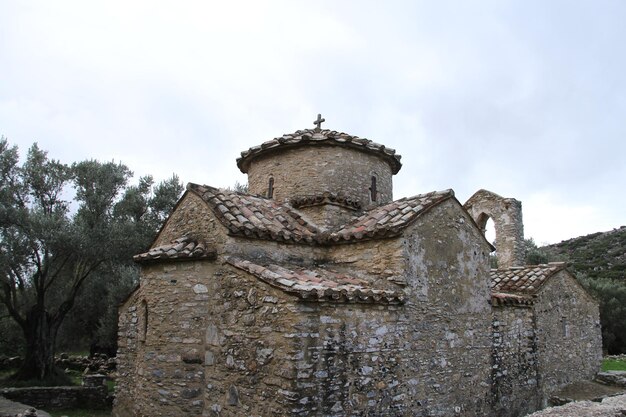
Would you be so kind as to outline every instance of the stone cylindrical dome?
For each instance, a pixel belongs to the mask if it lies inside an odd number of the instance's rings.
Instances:
[[[281,201],[289,200],[303,202],[327,201],[336,204],[365,209],[392,201],[392,176],[401,169],[400,157],[394,150],[368,140],[333,131],[310,129],[283,136],[243,152],[237,163],[241,171],[248,174],[248,189],[250,193],[264,196]]]

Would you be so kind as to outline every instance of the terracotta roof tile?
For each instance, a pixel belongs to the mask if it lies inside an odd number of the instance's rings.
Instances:
[[[341,227],[337,230],[329,234],[329,240],[337,242],[343,240],[352,240],[366,238],[380,238],[398,235],[402,229],[406,227],[414,221],[420,215],[432,207],[454,196],[453,190],[443,190],[445,191],[434,192],[401,199],[385,205],[374,208],[358,218],[354,221]]]
[[[369,282],[320,267],[312,268],[304,268],[296,266],[283,266],[276,264],[266,264],[262,265],[236,257],[227,257],[226,261],[235,267],[250,273],[259,279],[287,293],[295,295],[304,300],[313,301],[324,301],[348,303],[371,303],[398,304],[404,302],[404,292],[398,291],[372,288]]]
[[[532,266],[514,267],[503,269],[495,269],[491,270],[491,287],[492,293],[511,293],[521,295],[536,295],[541,286],[553,275],[566,267],[566,263],[559,262]]]
[[[176,260],[209,259],[216,259],[216,250],[208,248],[204,242],[199,242],[189,237],[182,237],[174,240],[169,244],[164,245],[152,248],[147,252],[133,256],[133,260],[140,263],[144,262],[168,260]]]
[[[286,148],[300,146],[304,144],[310,145],[327,144],[352,148],[372,152],[377,154],[388,162],[392,169],[392,173],[395,174],[401,169],[401,156],[396,154],[395,150],[374,142],[368,139],[362,138],[345,133],[323,129],[319,130],[313,129],[305,129],[281,136],[265,142],[258,146],[252,147],[241,153],[241,157],[237,159],[237,165],[243,173],[247,172],[251,160],[262,154],[273,151],[279,148]]]
[[[312,243],[319,232],[315,226],[299,220],[301,216],[290,207],[270,199],[215,188],[207,186],[202,186],[189,183],[187,189],[196,193],[206,201],[220,220],[228,229],[230,234],[271,240]]]
[[[491,301],[493,306],[510,305],[532,305],[535,299],[531,296],[506,293],[492,292],[491,297]]]
[[[231,235],[293,243],[318,244],[331,244],[363,239],[372,239],[396,236],[422,213],[454,195],[452,190],[433,192],[399,200],[373,209],[349,223],[329,231],[323,231],[313,224],[306,221],[299,212],[287,203],[281,204],[274,200],[216,188],[188,183],[187,189],[197,194],[205,201],[228,230]]]

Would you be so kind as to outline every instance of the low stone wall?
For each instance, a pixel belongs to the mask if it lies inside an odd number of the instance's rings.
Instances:
[[[91,373],[109,374],[116,370],[116,358],[109,358],[103,354],[97,354],[91,357],[83,356],[74,356],[63,353],[55,358],[55,364],[60,368],[64,370],[68,369],[81,372],[87,370]],[[19,368],[22,362],[22,358],[18,357],[10,357],[0,356],[0,370],[9,370]]]
[[[100,409],[105,409],[111,406],[112,400],[108,394],[106,385],[104,383],[106,377],[102,375],[92,376],[86,377],[82,386],[46,387],[36,387],[8,388],[0,389],[0,395],[10,400],[20,402],[37,408],[54,409],[81,408]]]

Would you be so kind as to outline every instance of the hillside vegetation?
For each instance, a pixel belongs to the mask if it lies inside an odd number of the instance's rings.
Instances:
[[[572,269],[577,272],[585,274],[590,278],[609,278],[626,282],[626,225],[607,232],[600,232],[563,241],[557,244],[545,246],[541,248],[551,260],[563,260],[569,262]]]
[[[563,241],[559,243],[538,248],[532,254],[545,260],[552,261],[566,261],[581,283],[600,303],[600,312],[602,329],[603,345],[609,354],[626,353],[626,225],[617,229],[606,232],[600,232]]]

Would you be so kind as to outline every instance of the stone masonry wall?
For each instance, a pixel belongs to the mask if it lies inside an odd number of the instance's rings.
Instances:
[[[133,306],[129,306],[124,319],[120,318],[120,332],[129,331],[131,342],[136,345],[136,355],[132,363],[125,357],[118,365],[118,373],[123,374],[134,374],[134,381],[130,378],[131,387],[125,380],[117,391],[121,398],[116,399],[114,415],[121,417],[132,415],[137,416],[162,416],[201,415],[204,404],[204,337],[206,330],[208,290],[206,285],[214,270],[214,264],[209,261],[199,262],[161,263],[143,267],[141,286]],[[148,308],[148,315],[142,307],[145,304]],[[130,316],[131,325],[125,324]],[[120,347],[124,354],[127,347]]]
[[[548,281],[540,291],[538,298],[533,307],[536,319],[540,382],[540,386],[545,406],[552,393],[569,383],[580,380],[591,380],[600,368],[602,351],[598,304],[588,295],[569,272],[565,270],[559,272]]]
[[[136,370],[137,359],[139,344],[139,328],[144,325],[139,323],[138,299],[139,301],[142,293],[141,289],[137,288],[125,302],[119,307],[118,326],[118,350],[116,358],[117,362],[117,373],[114,404],[114,417],[128,417],[134,415],[135,398],[137,397],[136,391],[138,382]]]
[[[173,240],[186,235],[195,238],[199,238],[204,240],[208,246],[215,247],[224,243],[226,239],[226,231],[224,227],[211,211],[204,200],[192,192],[187,191],[182,197],[177,207],[167,220],[156,240],[152,246],[158,246],[168,244]]]
[[[364,209],[387,203],[392,201],[392,173],[389,164],[377,156],[368,153],[336,146],[312,146],[282,150],[272,155],[264,155],[252,161],[248,173],[248,186],[251,194],[267,196],[269,178],[274,177],[274,199],[280,201],[299,196],[323,194],[325,192],[342,193],[359,201]],[[372,202],[370,198],[371,176],[377,176],[377,201]]]
[[[492,375],[492,395],[495,415],[502,417],[515,417],[525,415],[540,408],[540,399],[537,350],[533,311],[529,306],[498,306],[493,308],[493,338],[491,371]]]
[[[484,232],[489,218],[493,220],[495,227],[496,239],[495,243],[496,249],[496,255],[499,268],[505,268],[524,265],[525,261],[523,225],[522,214],[522,205],[520,201],[512,198],[504,198],[494,193],[484,190],[479,190],[466,202],[464,206],[477,224]]]

